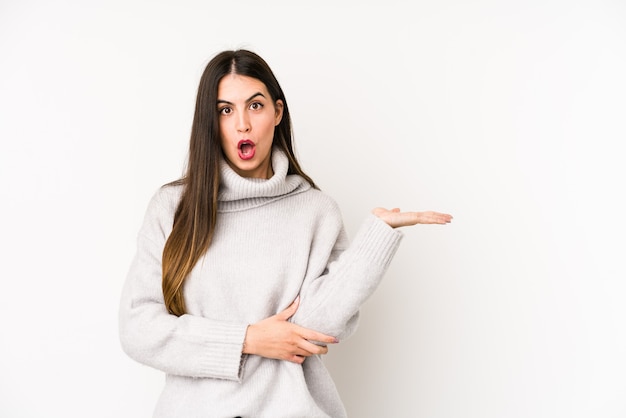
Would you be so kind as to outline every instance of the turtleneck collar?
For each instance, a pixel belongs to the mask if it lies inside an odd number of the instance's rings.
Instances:
[[[218,198],[220,212],[224,212],[244,210],[266,204],[291,194],[303,192],[311,188],[310,184],[299,175],[288,175],[289,160],[283,151],[274,147],[272,151],[272,168],[274,173],[272,177],[268,179],[248,178],[239,176],[222,157],[220,164],[220,188]]]

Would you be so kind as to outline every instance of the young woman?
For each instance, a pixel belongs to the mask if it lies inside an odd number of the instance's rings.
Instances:
[[[452,216],[435,212],[404,212],[375,208],[349,245],[337,203],[322,192],[302,170],[293,151],[290,116],[285,96],[267,63],[254,52],[239,50],[221,52],[208,63],[200,82],[190,142],[189,158],[184,177],[159,189],[150,202],[138,238],[137,251],[124,286],[119,313],[121,344],[132,359],[166,372],[166,383],[154,412],[155,417],[187,418],[192,417],[343,417],[347,415],[335,387],[319,356],[328,352],[327,344],[334,344],[355,332],[360,305],[374,292],[401,241],[402,233],[395,228],[423,223],[446,224]]]

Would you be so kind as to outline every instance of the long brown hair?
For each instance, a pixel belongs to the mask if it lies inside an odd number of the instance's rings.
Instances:
[[[183,192],[174,217],[173,229],[164,246],[162,261],[162,286],[165,304],[170,313],[179,316],[186,313],[183,291],[184,281],[202,255],[208,250],[216,227],[217,219],[218,194],[220,182],[219,165],[222,155],[217,107],[217,94],[219,82],[225,75],[236,74],[255,78],[264,83],[273,101],[283,100],[283,115],[281,121],[274,131],[273,146],[279,148],[287,155],[289,162],[288,174],[298,174],[310,183],[312,187],[318,188],[310,177],[303,172],[296,158],[292,143],[292,128],[288,105],[280,85],[267,63],[257,54],[246,50],[222,51],[209,62],[204,71],[199,84],[191,133],[188,161],[185,174],[181,179],[167,185],[183,185]]]

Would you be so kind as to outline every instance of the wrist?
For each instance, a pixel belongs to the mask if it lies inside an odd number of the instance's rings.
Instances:
[[[248,325],[244,339],[242,347],[242,354],[254,354],[252,350],[253,346],[251,334],[255,331],[252,330],[253,325]]]

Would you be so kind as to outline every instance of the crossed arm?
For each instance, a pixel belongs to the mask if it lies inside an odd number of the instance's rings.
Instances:
[[[244,345],[243,353],[257,355],[269,358],[284,360],[301,364],[308,356],[324,354],[328,352],[327,344],[338,343],[337,337],[324,334],[317,331],[300,326],[288,321],[297,312],[300,301],[298,297],[289,307],[277,314],[251,325],[247,329]],[[451,223],[452,215],[431,211],[419,212],[402,212],[399,208],[387,209],[379,207],[372,210],[372,213],[393,228],[411,226],[419,224],[444,224]],[[317,341],[325,345],[314,344],[310,341]]]
[[[125,284],[120,305],[120,338],[124,349],[131,358],[170,374],[236,380],[241,378],[242,353],[299,363],[309,356],[328,353],[327,345],[335,342],[356,325],[355,307],[360,306],[363,295],[369,293],[368,281],[334,280],[346,277],[373,277],[370,270],[380,264],[380,260],[391,255],[363,245],[372,252],[357,257],[357,263],[347,264],[336,258],[342,252],[362,250],[361,246],[352,244],[368,242],[371,237],[367,236],[362,240],[357,239],[345,250],[338,248],[332,263],[328,264],[327,254],[318,253],[317,268],[311,271],[311,280],[299,290],[303,300],[297,299],[285,310],[251,325],[226,322],[190,315],[176,317],[165,312],[159,278],[161,274],[160,252],[162,235],[167,234],[157,213],[161,210],[158,204],[151,207],[146,218],[146,235],[141,234],[141,245],[130,268],[129,277]],[[374,229],[393,241],[394,234],[385,234],[388,225],[394,228],[419,224],[444,224],[451,221],[451,216],[434,212],[405,212],[375,208],[370,219],[375,225]],[[347,243],[344,235],[340,234],[343,249]],[[318,269],[327,267],[330,275]],[[367,259],[379,259],[370,264]],[[340,265],[340,275],[335,274]]]

